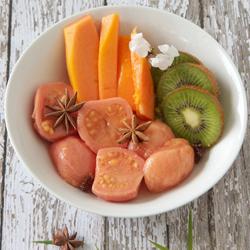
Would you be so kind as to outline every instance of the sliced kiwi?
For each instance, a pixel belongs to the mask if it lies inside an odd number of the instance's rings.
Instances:
[[[152,67],[151,70],[152,77],[155,89],[156,89],[160,79],[162,75],[165,71],[158,69],[160,68]]]
[[[202,64],[201,61],[192,55],[188,53],[184,52],[179,52],[179,56],[175,58],[171,67],[181,63],[187,63]],[[156,87],[157,87],[159,81],[163,73],[167,71],[165,70],[161,70],[158,68],[152,67],[151,72],[155,88]]]
[[[180,88],[173,91],[167,95],[166,95],[161,104],[161,109],[163,114],[164,120],[171,128],[177,137],[181,137],[186,139],[192,144],[198,143],[205,147],[209,147],[216,143],[222,132],[224,121],[223,111],[220,103],[216,97],[205,90],[198,87],[185,86]]]
[[[218,94],[218,89],[216,80],[211,72],[206,68],[204,66],[191,63],[181,63],[168,69],[161,77],[157,87],[157,100],[160,104],[165,95],[166,95],[172,91],[185,85],[197,86],[202,88],[217,96]]]
[[[179,56],[177,57],[175,57],[174,61],[172,65],[172,66],[182,63],[187,63],[202,64],[200,60],[194,56],[188,53],[184,52],[179,52]]]

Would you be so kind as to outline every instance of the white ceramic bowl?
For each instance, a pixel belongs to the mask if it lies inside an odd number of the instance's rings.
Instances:
[[[239,74],[231,60],[224,50],[211,36],[194,24],[180,17],[170,13],[149,8],[124,7],[105,7],[87,10],[79,14],[66,19],[56,24],[36,39],[20,58],[12,72],[7,89],[5,106],[7,127],[10,139],[17,154],[29,171],[48,190],[60,199],[86,211],[106,216],[125,217],[138,217],[162,213],[176,208],[189,202],[203,194],[219,181],[233,163],[241,147],[244,137],[247,121],[247,108],[245,92]],[[101,200],[92,195],[86,194],[69,185],[59,177],[53,166],[44,143],[38,137],[33,130],[31,120],[32,102],[36,87],[45,82],[63,80],[67,81],[64,50],[63,27],[86,14],[91,14],[99,22],[102,16],[109,14],[114,12],[119,13],[121,20],[121,33],[129,34],[134,25],[144,33],[146,38],[154,45],[158,45],[162,43],[174,44],[178,49],[189,52],[197,56],[210,69],[214,72],[221,89],[221,98],[225,113],[225,129],[219,142],[208,152],[189,177],[180,185],[169,191],[158,194],[151,194],[142,189],[138,198],[133,201],[125,203],[112,203]]]

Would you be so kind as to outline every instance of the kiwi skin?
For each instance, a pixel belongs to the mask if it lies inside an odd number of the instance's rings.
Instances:
[[[196,64],[203,65],[201,61],[199,59],[192,55],[186,52],[180,51],[179,52],[180,55],[176,57],[175,58],[171,66],[172,67],[178,64],[183,63],[192,63]],[[157,86],[162,74],[167,70],[161,70],[158,68],[152,67],[151,70],[151,72],[153,80],[155,87]]]
[[[170,68],[169,67],[169,72],[174,71],[178,74],[178,68],[186,68],[186,72],[190,66],[190,68],[195,68],[201,71],[205,74],[209,81],[211,86],[211,93],[218,97],[219,95],[219,90],[217,82],[214,76],[205,66],[192,63],[180,63],[182,64],[177,64],[177,65]],[[176,90],[173,88],[172,90],[172,88],[168,90],[163,86],[166,86],[167,88],[167,84],[164,84],[165,80],[163,79],[167,78],[167,74],[168,70],[166,71],[165,71],[163,75],[162,75],[157,87],[157,102],[160,103],[163,99],[165,95],[170,93],[170,91]],[[190,82],[185,82],[179,87],[186,86],[195,86]]]
[[[192,63],[202,65],[202,62],[196,57],[186,52],[180,51],[179,52],[180,56],[176,57],[174,60],[173,64],[170,66],[172,66],[182,63]]]
[[[202,145],[203,147],[207,147],[207,148],[211,147],[215,144],[217,143],[217,142],[220,138],[222,134],[224,127],[224,112],[222,106],[217,97],[212,94],[208,91],[196,86],[192,86],[188,85],[190,86],[184,86],[170,92],[165,98],[169,95],[176,93],[185,89],[192,89],[200,92],[207,95],[212,99],[216,106],[220,116],[221,122],[220,134],[217,138],[212,144],[208,145]],[[164,106],[163,105],[164,101],[163,101],[161,106]],[[163,107],[161,107],[162,110]],[[162,113],[164,113],[163,111]],[[164,115],[163,116],[164,118]]]
[[[212,84],[213,85],[214,93],[215,96],[218,97],[220,96],[220,93],[217,81],[214,75],[208,68],[203,65],[192,64],[194,65],[198,68],[199,68],[206,73]]]

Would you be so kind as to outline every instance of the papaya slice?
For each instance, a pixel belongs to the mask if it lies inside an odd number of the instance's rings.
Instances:
[[[147,58],[143,58],[139,56],[136,52],[131,52],[132,74],[135,90],[134,98],[136,113],[140,118],[145,119],[153,120],[154,118],[154,104],[155,100],[154,93],[154,89],[152,77],[151,72],[151,68]],[[134,29],[131,34],[131,37],[136,34],[136,29]]]
[[[120,36],[119,38],[118,53],[118,96],[123,98],[128,101],[128,102],[134,111],[135,109],[135,105],[133,96],[134,94],[134,84],[132,76],[132,72],[131,59],[129,47],[130,36],[126,35],[128,36]]]
[[[98,99],[98,57],[99,37],[93,18],[89,15],[84,17],[78,21],[68,26],[64,30],[64,34],[66,50],[66,60],[68,73],[72,87],[78,94],[78,101],[85,101],[94,100]]]
[[[116,14],[112,14],[102,18],[101,29],[99,49],[98,71],[99,83],[99,95],[100,99],[104,99],[118,96],[117,95],[117,70],[118,48],[118,43],[119,21],[119,16]]]

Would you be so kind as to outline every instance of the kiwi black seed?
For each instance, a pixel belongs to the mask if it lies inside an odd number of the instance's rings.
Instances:
[[[165,95],[176,89],[186,85],[190,86],[195,86],[200,87],[204,89],[217,96],[218,96],[218,88],[216,80],[211,72],[206,68],[204,66],[191,63],[181,63],[168,69],[167,71],[163,73],[158,84],[157,89],[157,100],[160,104]]]
[[[188,53],[180,51],[178,57],[175,57],[175,58],[171,66],[174,66],[181,63],[187,63],[202,64],[200,60],[192,55]],[[158,68],[152,67],[151,70],[153,80],[155,88],[157,86],[160,79],[162,75],[166,70],[161,70]]]
[[[197,87],[185,86],[180,88],[173,91],[167,95],[166,95],[161,104],[161,109],[163,114],[164,120],[171,128],[177,137],[181,137],[186,139],[192,144],[198,143],[205,147],[209,147],[216,143],[220,136],[221,135],[224,123],[224,118],[222,107],[220,103],[216,97],[207,91]]]

